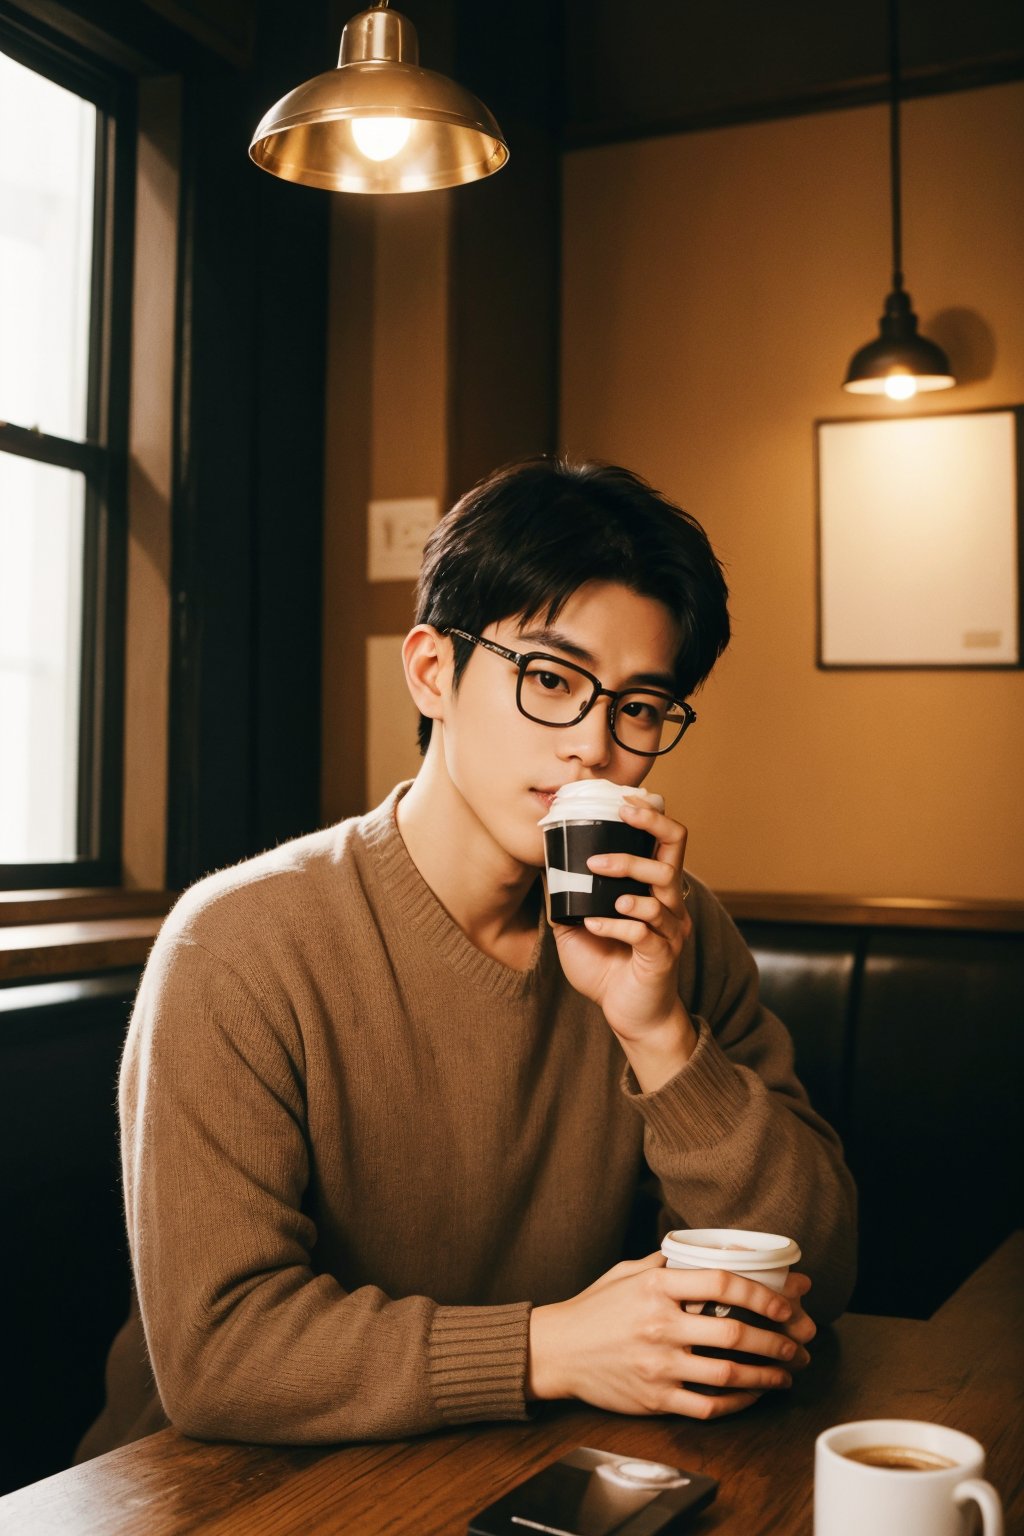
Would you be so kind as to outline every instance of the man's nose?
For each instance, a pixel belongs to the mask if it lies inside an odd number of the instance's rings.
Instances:
[[[577,760],[590,768],[605,766],[613,753],[613,739],[611,735],[609,703],[599,697],[580,721],[559,731],[558,755],[562,761]]]

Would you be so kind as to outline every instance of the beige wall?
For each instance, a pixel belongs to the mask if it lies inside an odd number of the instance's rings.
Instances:
[[[371,645],[372,637],[405,635],[413,617],[413,582],[367,581],[367,503],[372,499],[437,498],[443,505],[447,496],[449,193],[428,197],[334,198],[332,208],[325,470],[322,816],[327,822],[364,811],[377,798],[381,783],[410,775],[418,765],[415,724],[395,645]]]
[[[565,162],[562,442],[569,449],[616,460],[638,470],[702,519],[728,569],[735,629],[733,647],[696,703],[701,721],[655,779],[691,830],[689,863],[719,889],[1024,899],[1024,672],[825,672],[815,668],[814,419],[879,413],[879,405],[844,394],[839,386],[850,352],[873,336],[889,276],[886,113],[873,107],[574,152]],[[907,281],[924,333],[944,342],[965,382],[956,392],[925,398],[918,409],[962,409],[1024,402],[1024,84],[910,102],[904,110],[904,246]]]

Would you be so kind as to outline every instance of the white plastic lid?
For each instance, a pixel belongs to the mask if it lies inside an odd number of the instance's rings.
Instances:
[[[663,796],[639,787],[621,786],[604,779],[583,779],[562,786],[557,792],[549,809],[538,825],[543,827],[568,821],[589,820],[621,820],[620,808],[626,796],[637,796],[647,801],[653,810],[664,811]]]
[[[733,1229],[681,1229],[667,1234],[660,1249],[668,1258],[692,1268],[718,1269],[722,1268],[735,1269],[744,1272],[779,1269],[793,1265],[801,1259],[801,1251],[795,1241],[779,1234]]]

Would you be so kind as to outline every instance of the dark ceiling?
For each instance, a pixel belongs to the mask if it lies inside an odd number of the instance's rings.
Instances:
[[[564,0],[563,132],[571,145],[852,105],[884,97],[888,75],[887,0],[847,0],[716,0],[698,6],[690,0],[618,0]],[[971,87],[1024,76],[1024,5],[1018,0],[901,0],[900,47],[906,95]]]
[[[885,98],[888,89],[888,0],[671,0],[417,0],[396,0],[419,30],[423,65],[449,71],[488,100],[502,121],[520,107],[569,147],[855,105]],[[127,68],[174,67],[197,45],[242,70],[251,66],[260,34],[280,22],[271,0],[16,0],[14,5],[106,54],[120,46]],[[1024,77],[1024,4],[1019,0],[898,0],[905,96],[975,87]],[[332,67],[342,24],[370,0],[303,0],[286,20],[299,51],[307,51],[315,69]],[[287,57],[282,60],[281,91],[293,84]]]

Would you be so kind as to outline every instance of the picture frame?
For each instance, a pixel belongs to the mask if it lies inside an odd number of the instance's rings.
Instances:
[[[1007,406],[966,411],[817,420],[815,426],[817,501],[817,664],[821,669],[1021,668],[1024,651],[1021,606],[1023,541],[1022,530],[1022,406]]]

